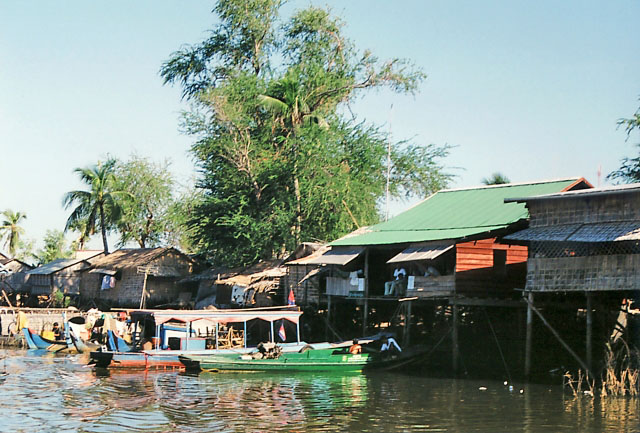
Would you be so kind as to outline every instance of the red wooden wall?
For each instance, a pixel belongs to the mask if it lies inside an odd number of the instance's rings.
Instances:
[[[464,243],[460,243],[456,245],[456,272],[461,272],[489,267],[493,267],[493,250],[507,250],[507,265],[527,262],[528,251],[526,246],[514,245],[505,245],[496,243],[494,238]]]

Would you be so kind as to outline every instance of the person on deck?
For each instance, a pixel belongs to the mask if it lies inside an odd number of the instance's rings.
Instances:
[[[54,322],[52,327],[52,331],[54,335],[55,340],[62,340],[62,331],[60,327],[59,326],[58,322]]]
[[[382,341],[382,345],[380,351],[382,352],[389,351],[393,351],[402,352],[402,350],[396,341],[393,337],[383,337]]]
[[[360,354],[362,351],[362,347],[359,343],[357,339],[354,339],[353,342],[352,346],[349,349],[349,353],[354,354]]]
[[[395,279],[392,281],[385,282],[385,290],[384,295],[387,296],[395,295],[399,295],[401,290],[405,287],[405,282],[406,272],[404,268],[396,268],[393,273]]]

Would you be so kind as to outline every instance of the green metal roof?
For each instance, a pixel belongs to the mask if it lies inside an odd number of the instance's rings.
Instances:
[[[355,236],[348,236],[332,242],[331,246],[343,246],[397,244],[463,238],[494,230],[502,229],[522,219],[527,219],[529,215],[524,203],[504,203],[505,198],[526,197],[559,192],[576,183],[579,178],[522,184],[510,184],[472,188],[439,191],[415,206],[387,221],[370,227],[366,233]]]

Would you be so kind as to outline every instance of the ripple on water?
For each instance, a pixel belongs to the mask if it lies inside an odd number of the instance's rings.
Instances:
[[[0,406],[0,431],[57,432],[152,432],[319,431],[448,431],[527,432],[550,431],[568,432],[633,431],[640,424],[638,399],[614,399],[597,405],[590,399],[568,399],[558,387],[529,386],[524,394],[512,393],[501,383],[432,379],[393,374],[354,375],[298,374],[294,375],[228,374],[185,375],[174,372],[159,373],[123,372],[100,375],[85,367],[86,359],[80,356],[65,356],[29,351],[0,351],[9,356],[4,363],[9,374],[0,386],[4,404]]]

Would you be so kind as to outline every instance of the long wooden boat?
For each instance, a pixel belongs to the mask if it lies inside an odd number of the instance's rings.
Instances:
[[[22,329],[22,330],[29,349],[39,349],[57,353],[69,353],[68,345],[66,340],[50,340],[43,337],[42,336],[26,327]]]
[[[179,359],[179,355],[198,354],[219,354],[228,353],[239,354],[248,353],[256,349],[247,346],[246,335],[246,323],[251,320],[260,319],[271,323],[271,340],[274,341],[274,321],[287,320],[296,324],[296,331],[300,330],[298,324],[301,313],[297,308],[284,308],[276,309],[210,310],[135,310],[128,312],[134,323],[143,322],[153,322],[156,329],[154,338],[155,348],[146,350],[134,349],[141,346],[141,339],[129,345],[114,332],[109,331],[107,337],[108,351],[91,351],[89,363],[99,368],[170,369],[185,368]],[[244,323],[244,331],[234,347],[224,348],[222,343],[218,341],[218,328],[220,324],[229,324],[231,323]],[[192,338],[192,324],[198,321],[204,321],[215,327],[214,348],[206,349],[203,338]],[[169,349],[167,329],[171,329],[170,323],[185,323],[180,349]],[[283,344],[285,351],[299,351],[306,343],[299,340],[299,332],[297,332],[297,342]],[[194,349],[190,343],[200,342],[202,346]]]
[[[347,342],[335,344],[322,343],[314,349],[312,345],[308,345],[298,352],[278,352],[273,356],[267,356],[254,352],[246,354],[184,354],[179,357],[180,361],[184,364],[187,371],[224,372],[359,372],[367,370],[379,369],[386,370],[397,369],[421,360],[430,353],[426,347],[416,346],[400,352],[393,350],[382,351],[367,348],[367,344],[375,340],[370,339],[358,342],[364,344],[364,353],[351,354],[348,347],[352,344]]]
[[[365,353],[353,354],[349,352],[348,347],[337,349],[333,348],[319,349],[313,349],[296,352],[283,352],[275,358],[256,358],[254,354],[248,354],[236,355],[232,354],[212,355],[181,355],[179,359],[188,371],[223,372],[360,372],[364,370],[383,368],[390,368],[410,360],[409,356],[398,353]]]
[[[273,371],[296,372],[306,371],[323,372],[358,372],[363,370],[366,366],[374,363],[374,359],[369,353],[357,354],[352,354],[345,350],[327,349],[320,349],[316,350],[308,350],[303,352],[283,353],[276,359],[254,359],[251,354],[239,355],[182,355],[178,358],[185,366],[187,370],[196,371],[221,372],[266,372]]]

